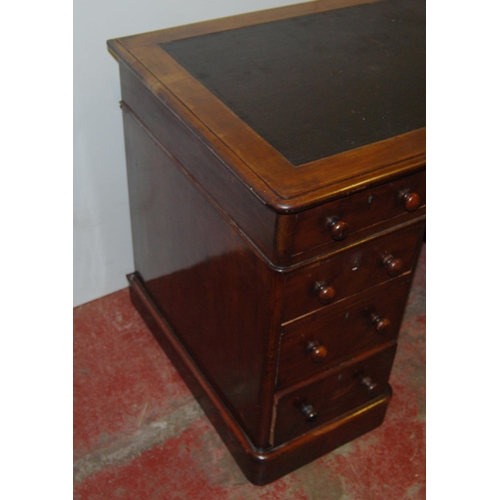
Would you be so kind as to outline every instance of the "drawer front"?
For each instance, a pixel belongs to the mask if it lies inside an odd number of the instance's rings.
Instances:
[[[389,389],[388,381],[396,349],[396,344],[388,348],[360,361],[339,366],[325,377],[278,397],[276,407],[276,415],[274,431],[274,445],[282,444],[315,428],[370,402],[387,393]]]
[[[298,327],[285,329],[281,339],[277,385],[280,390],[309,378],[344,361],[351,359],[360,354],[392,342],[396,340],[411,282],[407,280],[390,289],[329,315],[323,315]]]
[[[366,229],[389,220],[393,223],[400,223],[394,218],[398,218],[402,221],[421,215],[425,210],[426,198],[426,179],[424,171],[351,195],[313,209],[297,214],[292,245],[292,256],[296,256],[313,248],[325,245],[329,246],[314,253],[323,253],[339,249],[367,235]],[[374,227],[369,232],[373,232],[378,229]]]
[[[423,224],[416,224],[368,241],[341,252],[318,264],[314,264],[291,273],[287,278],[285,284],[285,297],[282,318],[283,323],[320,309],[329,309],[340,301],[361,291],[396,278],[411,271],[422,234]]]

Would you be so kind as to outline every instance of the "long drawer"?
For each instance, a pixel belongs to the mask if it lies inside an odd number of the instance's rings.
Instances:
[[[289,327],[284,329],[281,339],[277,384],[277,389],[283,389],[315,375],[355,356],[392,342],[397,338],[410,285],[409,279],[404,282],[355,303],[334,313],[317,317],[298,326],[294,323]]]
[[[313,264],[292,273],[286,279],[282,321],[284,323],[319,309],[327,309],[344,299],[362,291],[410,272],[414,263],[420,235],[424,225],[420,223],[372,239],[343,251],[317,264]]]
[[[386,394],[389,390],[388,381],[396,350],[395,344],[366,358],[343,364],[312,382],[283,393],[277,395],[276,400],[274,434],[274,445],[278,445],[286,442],[336,418],[367,404]]]
[[[309,210],[296,214],[291,252],[294,257],[306,252],[311,255],[334,251],[366,236],[367,232],[376,232],[378,226],[385,222],[394,225],[425,213],[426,199],[426,170],[371,188],[359,192]]]

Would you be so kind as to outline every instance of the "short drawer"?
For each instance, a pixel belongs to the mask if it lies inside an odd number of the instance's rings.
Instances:
[[[323,377],[306,385],[301,386],[291,391],[277,396],[274,432],[274,445],[282,444],[313,429],[367,404],[384,395],[389,391],[388,381],[396,350],[396,344],[364,359],[355,362],[343,364]]]
[[[293,322],[291,327],[285,328],[281,339],[277,383],[277,389],[281,390],[311,377],[365,352],[395,341],[397,337],[410,285],[409,279],[404,282],[384,291],[332,314],[324,315],[302,324],[297,328]]]
[[[403,222],[421,214],[425,211],[426,199],[426,181],[425,170],[415,174],[398,179],[394,181],[347,196],[316,208],[299,213],[295,217],[291,255],[297,256],[309,250],[324,245],[328,246],[313,253],[318,254],[336,250],[378,230],[377,226],[387,221],[392,221],[388,224]]]
[[[286,278],[282,320],[282,324],[321,308],[328,309],[343,299],[387,281],[392,280],[411,271],[422,235],[423,225],[419,223],[410,226],[373,239],[345,250],[317,264],[313,264],[293,272]]]

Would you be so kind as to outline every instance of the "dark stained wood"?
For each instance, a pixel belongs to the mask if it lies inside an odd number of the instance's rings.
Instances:
[[[342,241],[347,237],[350,232],[350,226],[346,221],[340,220],[336,217],[333,217],[328,220],[327,227],[329,228],[331,237],[336,241]]]
[[[293,220],[288,216],[284,216],[270,210],[239,180],[232,175],[227,167],[213,152],[196,138],[177,116],[172,113],[167,107],[159,106],[154,96],[141,82],[138,78],[123,65],[120,65],[120,77],[123,102],[122,107],[146,128],[153,139],[171,155],[175,152],[175,160],[192,180],[201,187],[210,198],[217,200],[217,204],[225,214],[229,218],[249,237],[247,241],[266,257],[271,265],[284,266],[291,262],[288,240],[290,240]],[[275,226],[280,226],[283,230],[275,231]],[[136,109],[134,113],[129,105]],[[236,205],[233,200],[239,200]]]
[[[274,227],[277,215],[261,203],[256,203],[255,196],[238,180],[230,172],[211,150],[198,141],[194,135],[183,125],[182,121],[165,107],[159,106],[154,96],[125,66],[120,65],[120,76],[123,105],[128,111],[138,117],[154,138],[167,149],[186,171],[209,195],[217,200],[220,207],[226,213],[249,235],[254,245],[271,260],[280,260],[275,254]],[[234,204],[234,199],[240,200],[238,204]]]
[[[327,348],[316,341],[308,342],[306,348],[308,354],[311,360],[316,363],[321,362],[328,354]]]
[[[283,389],[315,375],[340,363],[353,358],[362,353],[395,341],[396,340],[406,301],[410,283],[406,280],[382,293],[378,293],[327,315],[313,316],[308,321],[290,325],[284,328],[280,346],[277,388]],[[313,355],[310,345],[322,346],[324,356],[319,357]],[[380,329],[376,320],[386,320]]]
[[[377,312],[374,312],[370,314],[370,321],[374,324],[376,332],[379,333],[385,333],[391,325],[391,321],[388,318],[380,316]]]
[[[282,146],[271,145],[261,131],[213,90],[194,77],[188,50],[178,62],[159,45],[180,40],[197,44],[193,37],[218,33],[214,40],[240,35],[228,31],[248,27],[251,33],[266,31],[272,21],[306,35],[317,20],[349,18],[346,28],[358,15],[370,24],[368,12],[403,12],[406,29],[414,11],[414,28],[421,34],[421,0],[384,0],[379,6],[356,0],[322,0],[289,7],[109,41],[108,46],[119,61],[134,253],[135,273],[128,275],[132,300],[165,352],[172,360],[249,480],[264,485],[382,424],[391,395],[388,381],[407,294],[425,229],[425,128],[421,128],[422,102],[407,96],[418,109],[401,112],[393,135],[379,140],[380,127],[373,125],[352,140],[360,147],[332,154],[322,139],[314,144],[293,128],[319,112],[324,99],[336,106],[337,95],[318,92],[318,102],[305,100],[295,124],[285,113],[282,118],[290,127],[275,131],[307,155],[298,162],[284,157]],[[310,50],[333,52],[327,29],[313,47],[308,36],[298,45],[306,57],[298,60],[315,62]],[[360,26],[351,34],[367,38],[363,43],[394,47],[394,39],[383,40],[384,30],[373,32]],[[329,88],[318,72],[299,67],[292,69],[309,85]],[[225,58],[217,76],[225,87],[231,87],[231,58]],[[258,103],[258,91],[252,90],[256,116],[274,115],[273,106]],[[383,70],[389,88],[402,90],[402,76]],[[371,116],[378,121],[380,109],[368,92],[365,97]],[[423,47],[413,47],[406,62],[421,61]],[[359,91],[359,75],[351,77],[352,95]],[[422,80],[422,64],[410,68]],[[342,112],[331,123],[341,126]],[[295,94],[281,86],[290,99]],[[385,28],[393,33],[398,25]]]
[[[425,200],[425,175],[419,174],[341,199],[337,202],[293,215],[280,215],[270,210],[262,203],[256,203],[255,195],[229,173],[226,167],[212,152],[196,139],[166,107],[158,106],[153,96],[123,64],[120,69],[123,105],[130,112],[129,104],[142,116],[140,120],[153,136],[170,151],[176,151],[176,158],[193,178],[218,204],[227,215],[248,235],[251,242],[275,265],[284,266],[331,250],[332,246],[339,249],[366,233],[362,229],[378,223],[383,226],[385,219],[392,219],[389,225],[409,219],[413,216],[404,210],[402,200],[396,196],[400,190],[409,189],[423,194],[421,199]],[[326,222],[333,214],[341,216],[349,222],[353,234],[340,243],[333,241],[326,227]],[[276,224],[288,229],[281,231],[274,231]],[[304,252],[304,245],[313,249],[308,254]],[[368,199],[372,200],[370,210],[366,208]],[[425,201],[418,212],[425,211]],[[323,248],[318,247],[326,241],[327,246]],[[361,213],[359,218],[353,217],[357,213]],[[179,149],[180,144],[186,146]]]
[[[270,420],[272,393],[262,391],[262,387],[273,383],[276,353],[264,354],[273,345],[273,314],[280,309],[280,296],[275,290],[275,281],[282,277],[270,269],[246,243],[240,235],[190,181],[130,113],[125,112],[124,117],[135,268],[144,281],[145,287],[170,326],[226,405],[232,409],[243,428],[257,446],[266,447],[269,431],[265,422]],[[263,300],[268,307],[259,307]]]
[[[298,166],[425,127],[425,50],[425,2],[384,1],[371,4],[307,15],[159,44],[162,48],[293,165]],[[301,141],[290,141],[290,137],[301,137]]]
[[[314,295],[315,294],[321,304],[328,304],[332,302],[335,298],[336,292],[333,286],[329,286],[324,282],[317,282],[315,285]]]
[[[182,120],[186,127],[217,154],[224,163],[229,163],[234,174],[250,186],[255,194],[276,210],[287,212],[305,209],[309,204],[327,200],[402,174],[411,172],[425,163],[425,129],[422,128],[303,165],[297,169],[202,84],[163,50],[159,45],[162,35],[158,32],[151,39],[146,36],[133,37],[109,42],[109,48],[149,89],[161,103]],[[301,7],[306,14],[311,12],[309,3]],[[163,33],[165,41],[170,38],[167,29]],[[294,17],[301,9],[294,9]],[[199,34],[195,27],[192,35]]]
[[[140,277],[136,272],[127,276],[130,283],[130,292],[132,301],[165,352],[170,358],[221,437],[246,477],[255,485],[265,485],[321,456],[330,451],[372,430],[382,424],[392,394],[389,386],[389,393],[371,403],[327,424],[316,430],[313,434],[303,435],[284,446],[280,446],[265,450],[255,448],[211,386],[191,358],[170,328],[146,290]]]
[[[381,351],[354,362],[341,364],[338,368],[322,373],[320,377],[299,386],[288,392],[277,395],[276,412],[276,417],[274,429],[274,445],[286,443],[296,437],[312,430],[316,427],[334,419],[388,393],[388,381],[397,346],[393,345]],[[309,414],[304,415],[304,406],[311,406]],[[309,417],[314,410],[315,418]],[[370,381],[364,379],[369,377]]]
[[[340,249],[364,237],[367,231],[372,233],[384,224],[393,226],[414,218],[415,214],[408,214],[401,193],[412,192],[418,194],[421,200],[418,213],[425,213],[426,189],[426,179],[425,170],[357,193],[297,214],[295,216],[295,228],[291,245],[293,254],[302,259],[308,255],[314,255]],[[331,220],[341,221],[349,226],[349,232],[343,239],[339,240],[332,238]],[[310,250],[310,254],[301,255]]]
[[[399,231],[389,233],[354,246],[337,254],[319,263],[309,265],[306,269],[301,269],[287,275],[282,319],[283,323],[288,322],[293,319],[320,309],[327,310],[338,306],[342,300],[363,290],[390,280],[401,274],[411,272],[417,255],[416,250],[422,235],[422,224],[407,227]],[[336,292],[329,301],[322,301],[318,294],[318,283],[322,285],[322,289],[332,288]],[[392,262],[387,256],[393,257]]]
[[[403,272],[404,268],[404,263],[402,259],[394,257],[391,253],[390,255],[385,256],[382,262],[384,267],[386,268],[389,276],[394,277],[399,276]]]
[[[404,194],[403,193],[402,199],[403,198],[405,210],[409,211],[407,212],[412,212],[418,209],[421,205],[421,198],[419,194],[417,193],[412,192],[408,192]]]

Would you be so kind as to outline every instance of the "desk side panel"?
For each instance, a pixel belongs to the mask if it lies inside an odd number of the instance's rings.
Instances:
[[[246,234],[258,250],[270,261],[278,265],[286,264],[288,256],[285,252],[282,257],[281,252],[287,246],[277,241],[278,236],[276,230],[278,214],[270,208],[252,192],[251,188],[235,175],[231,170],[216,154],[213,148],[203,142],[200,135],[171,109],[154,95],[141,80],[132,73],[124,64],[120,64],[120,72],[122,99],[133,112],[144,124],[152,134],[186,170],[229,218]]]
[[[271,325],[276,324],[280,298],[275,293],[278,275],[266,266],[231,223],[209,201],[185,174],[178,165],[129,112],[124,112],[124,120],[135,267],[142,277],[146,289],[178,338],[228,408],[257,447],[267,447],[272,404],[271,399],[276,361],[274,344],[277,335]]]

